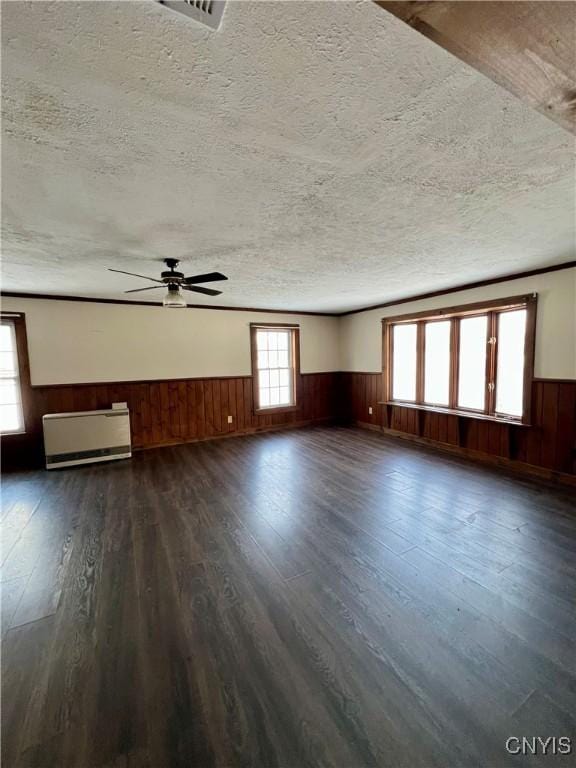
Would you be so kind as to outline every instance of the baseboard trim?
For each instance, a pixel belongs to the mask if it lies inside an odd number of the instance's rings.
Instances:
[[[172,441],[166,441],[139,446],[132,446],[133,452],[137,452],[166,447],[174,447],[180,445],[184,445],[245,436],[271,432],[283,431],[321,425],[326,426],[335,423],[334,417],[324,417],[322,418],[314,419],[284,424],[273,425],[247,429],[241,431],[237,431],[206,436],[197,438],[185,439],[176,439]]]
[[[131,445],[133,455],[151,449],[157,449],[232,438],[237,438],[264,433],[275,432],[318,426],[328,426],[338,422],[333,416],[302,420],[297,422],[259,427],[189,439],[178,439],[137,446]],[[33,449],[24,451],[25,460],[13,460],[8,463],[2,462],[0,466],[1,475],[17,472],[36,470],[44,468],[45,461],[41,446],[37,446],[38,450]]]
[[[418,445],[472,460],[511,471],[522,475],[545,480],[555,483],[576,487],[576,476],[517,461],[446,443],[441,442],[399,431],[360,421],[353,421],[354,426],[378,432],[388,437],[397,438]]]
[[[377,432],[382,432],[381,426],[367,422],[355,421],[354,425],[362,428]]]

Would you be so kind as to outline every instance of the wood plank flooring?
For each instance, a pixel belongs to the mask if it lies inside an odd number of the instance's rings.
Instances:
[[[576,751],[576,502],[573,492],[518,478],[354,428],[322,427],[145,451],[127,461],[52,472],[32,471],[3,477],[2,663],[3,766],[151,768],[222,766],[278,767],[330,766],[334,768],[463,766],[574,765],[574,756],[511,756],[504,749],[507,737],[570,737]]]

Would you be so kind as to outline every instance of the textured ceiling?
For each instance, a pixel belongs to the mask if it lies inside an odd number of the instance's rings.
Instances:
[[[327,311],[337,311],[574,259],[574,144],[571,136],[371,2],[229,2],[219,33],[211,32],[153,2],[84,2],[3,2],[3,290],[118,298],[141,282],[106,272],[106,266],[152,275],[159,273],[163,256],[181,257],[186,273],[221,270],[230,276],[222,296],[204,303]],[[133,298],[158,300],[162,293],[150,291]]]

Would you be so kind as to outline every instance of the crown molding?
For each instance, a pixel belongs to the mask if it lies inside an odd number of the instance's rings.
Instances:
[[[95,303],[130,306],[163,307],[162,302],[149,302],[102,298],[65,295],[41,294],[21,292],[1,291],[0,298],[12,298],[77,302]],[[257,313],[332,317],[338,317],[340,313],[290,310],[232,306],[187,304],[186,309],[193,309],[247,312]]]
[[[343,317],[359,313],[442,296],[492,285],[567,269],[576,268],[576,260],[559,264],[474,282],[426,293],[414,294],[406,297],[342,312],[321,312],[229,306],[188,304],[186,308],[193,309],[246,312],[256,313],[330,317]],[[0,297],[45,300],[98,303],[132,306],[162,307],[162,302],[149,302],[64,295],[41,294],[21,292],[1,291]]]
[[[539,268],[522,272],[484,280],[426,293],[416,294],[406,297],[339,313],[338,316],[342,317],[373,310],[386,308],[429,298],[433,298],[501,283],[558,271],[567,269],[576,268],[576,261],[569,261],[561,264]]]

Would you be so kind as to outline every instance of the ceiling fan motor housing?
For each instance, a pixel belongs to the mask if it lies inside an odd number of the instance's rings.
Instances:
[[[166,284],[171,282],[176,283],[180,282],[184,277],[184,273],[175,271],[175,268],[179,265],[179,260],[171,258],[164,259],[166,265],[170,271],[163,271],[161,274],[161,278]]]
[[[178,282],[184,279],[184,274],[180,272],[172,271],[163,271],[161,274],[161,278],[165,283],[174,282]]]

